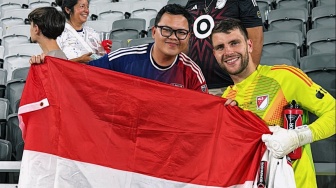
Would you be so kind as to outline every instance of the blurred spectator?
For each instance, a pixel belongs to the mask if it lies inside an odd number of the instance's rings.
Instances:
[[[81,62],[86,63],[93,59],[97,59],[102,56],[106,53],[100,39],[99,33],[92,28],[83,25],[89,16],[89,0],[56,0],[56,4],[61,7],[64,14],[67,20],[65,25],[65,29],[60,37],[57,38],[57,42],[68,58],[73,61]],[[111,43],[104,42],[105,46],[108,45],[108,49],[111,47]]]
[[[193,31],[190,42],[188,55],[192,59],[200,66],[207,82],[209,89],[226,87],[233,84],[232,80],[228,74],[219,67],[213,54],[213,50],[209,36],[214,25],[214,24],[227,17],[239,19],[242,21],[248,32],[254,44],[254,48],[252,56],[255,67],[259,64],[262,50],[263,40],[263,29],[261,16],[256,1],[252,0],[189,0],[185,8],[190,12],[194,19]]]
[[[41,7],[33,10],[28,16],[30,23],[31,28],[30,29],[30,34],[32,42],[37,42],[40,46],[44,54],[64,59],[68,59],[62,50],[61,50],[56,41],[56,38],[61,35],[64,29],[65,25],[65,18],[63,14],[59,12],[56,8],[52,7]]]

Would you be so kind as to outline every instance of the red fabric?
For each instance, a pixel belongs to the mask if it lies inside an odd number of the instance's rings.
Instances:
[[[106,53],[110,53],[112,44],[112,41],[110,40],[103,40],[102,43],[102,45],[104,49],[106,52]]]
[[[25,150],[39,151],[70,159],[143,174],[166,179],[196,184],[218,186],[230,186],[254,180],[265,147],[261,140],[261,134],[270,133],[266,125],[258,117],[247,111],[243,111],[237,107],[224,107],[225,99],[210,95],[161,83],[90,66],[50,57],[45,57],[45,63],[38,65],[32,65],[27,80],[22,97],[20,106],[41,100],[45,97],[49,100],[50,106],[40,110],[22,114],[22,119],[26,126],[25,139]]]

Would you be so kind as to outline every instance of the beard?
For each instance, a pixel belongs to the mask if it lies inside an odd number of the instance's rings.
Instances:
[[[246,68],[248,64],[249,60],[248,50],[246,48],[245,54],[239,54],[240,59],[241,63],[238,69],[237,70],[233,70],[233,71],[226,68],[224,60],[224,56],[222,57],[220,67],[226,72],[230,75],[237,75],[243,72]]]

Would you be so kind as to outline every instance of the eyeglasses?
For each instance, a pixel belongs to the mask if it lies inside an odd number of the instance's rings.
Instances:
[[[189,33],[189,31],[184,29],[179,29],[175,30],[170,27],[166,26],[160,26],[156,25],[155,27],[160,28],[161,32],[161,35],[164,37],[170,37],[174,32],[175,34],[175,36],[180,40],[185,40]]]

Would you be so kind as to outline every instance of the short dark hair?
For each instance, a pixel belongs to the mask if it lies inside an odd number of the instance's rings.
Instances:
[[[188,26],[189,30],[191,30],[191,26],[193,22],[193,19],[190,13],[182,6],[178,4],[170,4],[166,5],[162,8],[161,9],[158,13],[155,19],[155,26],[159,23],[161,19],[163,14],[166,13],[174,15],[182,15],[186,18],[188,22]]]
[[[65,8],[67,8],[71,10],[71,12],[74,12],[74,7],[78,2],[78,0],[55,0],[56,4],[61,7],[62,11],[64,14],[67,20],[68,19],[69,21],[70,17],[70,14],[66,12]],[[90,0],[87,1],[90,2]]]
[[[226,18],[220,21],[221,22],[216,23],[213,29],[210,37],[212,42],[212,35],[216,33],[224,33],[229,34],[231,30],[238,29],[244,37],[246,41],[248,38],[248,33],[246,29],[243,25],[241,21],[237,19],[233,18]]]
[[[29,21],[38,26],[44,36],[51,39],[55,39],[59,36],[61,35],[64,30],[66,20],[65,19],[64,15],[55,8],[53,7],[41,7],[35,9],[31,12],[29,13],[28,18]]]

